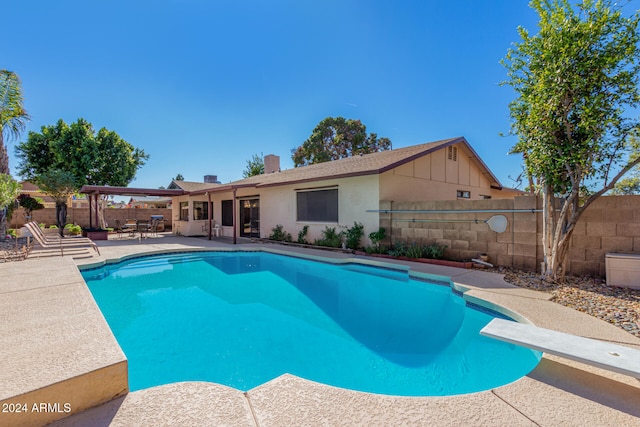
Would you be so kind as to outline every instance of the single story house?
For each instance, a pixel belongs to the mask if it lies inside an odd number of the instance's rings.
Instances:
[[[22,181],[19,183],[21,187],[20,194],[26,194],[34,198],[39,198],[43,200],[43,204],[45,208],[55,208],[55,200],[50,196],[44,192],[34,183],[27,181]],[[70,195],[67,201],[67,206],[70,208],[88,208],[88,202],[86,196],[82,194],[73,194],[75,195]]]
[[[134,196],[130,198],[127,207],[138,208],[171,208],[172,198],[170,197],[147,196]]]
[[[410,201],[503,198],[512,198],[522,192],[503,187],[464,137],[450,139],[342,159],[280,171],[279,157],[271,155],[265,156],[265,174],[254,176],[226,184],[173,181],[168,188],[184,190],[185,194],[173,198],[173,231],[188,236],[207,235],[210,226],[220,227],[224,236],[247,237],[268,237],[276,225],[280,225],[295,238],[304,225],[309,226],[308,241],[319,238],[325,227],[353,226],[355,221],[364,224],[365,237],[362,242],[368,244],[367,235],[379,228],[379,213],[366,211],[379,209],[383,201]]]

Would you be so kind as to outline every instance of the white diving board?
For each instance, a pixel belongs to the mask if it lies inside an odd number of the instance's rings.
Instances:
[[[481,335],[533,349],[634,377],[640,379],[640,350],[606,342],[577,336],[534,326],[496,318],[480,331]]]

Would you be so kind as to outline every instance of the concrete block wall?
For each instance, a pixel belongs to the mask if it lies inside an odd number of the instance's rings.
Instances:
[[[533,210],[542,208],[541,200],[532,196],[521,196],[513,199],[407,202],[382,201],[379,209],[402,210],[448,210],[456,213],[393,213],[380,215],[380,226],[387,230],[387,244],[393,244],[398,241],[423,245],[436,242],[447,246],[446,254],[447,258],[463,260],[475,258],[482,254],[488,254],[491,264],[538,272],[543,258],[542,245],[542,214],[529,212],[489,213],[465,212],[471,210]],[[640,196],[606,196],[598,199],[584,212],[577,224],[571,239],[567,265],[569,274],[605,277],[605,255],[610,252],[625,253],[640,253]],[[508,221],[507,230],[502,233],[493,232],[485,222],[493,215],[504,215]]]
[[[165,228],[171,228],[172,216],[172,210],[164,208],[137,208],[115,209],[109,208],[105,210],[105,219],[109,227],[114,227],[116,219],[124,223],[128,219],[150,219],[151,215],[164,215],[165,223]],[[67,223],[73,223],[85,227],[89,227],[89,213],[88,208],[68,208],[67,213]],[[39,223],[43,223],[47,226],[56,224],[56,212],[55,208],[46,208],[32,212],[33,220]],[[25,223],[24,210],[20,208],[14,212],[8,226],[10,228],[19,228]],[[92,216],[93,225],[95,228],[95,218]]]

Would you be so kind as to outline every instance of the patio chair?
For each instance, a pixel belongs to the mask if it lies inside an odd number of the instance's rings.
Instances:
[[[157,232],[160,219],[152,219],[151,224],[149,230],[149,234],[154,235],[152,236],[157,237]]]
[[[133,234],[135,231],[135,227],[132,227],[128,224],[122,225],[121,221],[116,219],[115,222],[115,230],[117,234],[118,238],[121,238],[123,233]]]
[[[146,238],[146,237],[145,233],[149,233],[150,229],[150,225],[148,220],[138,220],[136,226],[136,231],[140,233],[139,235],[139,239]]]
[[[76,238],[64,239],[60,238],[56,239],[49,239],[42,232],[37,224],[32,223],[28,223],[24,225],[30,232],[38,244],[44,249],[49,249],[60,250],[61,256],[64,256],[64,249],[84,248],[87,249],[92,248],[100,255],[98,247],[92,240],[84,238]]]

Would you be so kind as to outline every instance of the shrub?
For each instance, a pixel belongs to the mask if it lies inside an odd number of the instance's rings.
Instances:
[[[393,247],[388,251],[389,255],[396,257],[401,257],[406,255],[406,249],[405,243],[401,241],[397,241]]]
[[[71,224],[66,224],[64,228],[69,235],[78,235],[82,233],[82,229],[79,225]]]
[[[356,222],[355,221],[353,227],[347,227],[345,233],[346,243],[346,247],[350,249],[358,249],[360,246],[360,241],[364,233],[364,228],[363,224]]]
[[[50,224],[49,229],[56,229],[58,228],[57,225],[51,225]]]
[[[385,239],[386,235],[386,231],[384,227],[380,227],[378,231],[370,233],[369,236],[368,236],[374,246],[378,247],[380,242]]]
[[[303,244],[307,244],[308,242],[306,239],[308,232],[309,227],[310,226],[306,225],[302,228],[303,229],[299,231],[297,239],[297,243]]]
[[[422,258],[424,255],[425,250],[424,247],[417,245],[414,242],[412,245],[407,247],[405,250],[405,256],[411,258]]]
[[[272,229],[272,233],[269,237],[270,240],[281,241],[291,242],[292,240],[291,234],[284,231],[282,226],[283,225],[279,224],[277,226]]]
[[[316,239],[314,242],[315,245],[322,246],[338,248],[342,246],[342,240],[343,232],[336,232],[336,227],[331,227],[325,226],[325,230],[322,231],[322,239]]]
[[[369,246],[371,247],[366,247],[365,250],[368,254],[386,254],[389,252],[389,248],[385,246]]]
[[[428,258],[436,259],[440,259],[443,258],[445,250],[446,250],[447,246],[436,243],[432,244],[424,247],[424,256]]]

